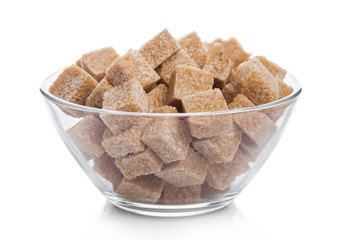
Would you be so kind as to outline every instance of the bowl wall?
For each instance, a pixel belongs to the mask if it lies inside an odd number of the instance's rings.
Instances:
[[[276,102],[257,107],[222,112],[189,114],[151,114],[116,112],[79,106],[60,100],[49,94],[48,89],[59,73],[59,71],[49,77],[42,85],[41,90],[58,133],[80,166],[103,195],[115,205],[126,210],[142,214],[158,216],[180,216],[200,214],[216,210],[229,204],[247,185],[263,165],[278,142],[285,128],[301,90],[295,79],[289,73],[284,81],[295,89],[293,94]]]

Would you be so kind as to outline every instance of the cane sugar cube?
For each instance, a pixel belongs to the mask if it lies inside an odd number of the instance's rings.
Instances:
[[[155,121],[145,130],[142,137],[142,141],[164,162],[162,163],[169,163],[175,161],[180,161],[185,159],[189,148],[189,144],[192,140],[190,133],[184,120],[170,119],[164,119]]]
[[[256,143],[259,145],[262,145],[268,142],[275,133],[277,128],[274,122],[265,114],[261,112],[246,112],[242,113],[238,113],[233,115],[233,119],[236,124]]]
[[[103,140],[109,138],[113,136],[113,134],[109,128],[106,128],[103,134],[102,138]]]
[[[231,109],[238,109],[242,108],[253,107],[255,106],[245,95],[241,94],[237,94],[237,95],[233,100],[228,106]]]
[[[146,176],[140,176],[134,179],[129,180],[125,178],[123,178],[116,191],[120,195],[125,198],[129,200],[138,202],[142,203],[146,203],[153,204],[157,202],[161,195],[164,185],[164,181],[155,176],[151,174]]]
[[[105,150],[101,144],[103,134],[106,128],[105,124],[100,120],[92,115],[87,115],[80,121],[74,126],[67,131],[68,134],[73,141],[76,146],[84,153],[92,158],[99,158],[104,154]]]
[[[219,111],[228,110],[228,107],[226,102],[220,89],[216,88],[215,89],[211,89],[204,91],[195,93],[191,95],[187,95],[182,98],[182,103],[184,112],[188,113],[191,112],[193,113],[198,112],[206,112]]]
[[[251,112],[237,113],[232,116],[235,123],[255,142],[260,145],[265,144],[275,133],[277,128],[274,122],[264,113],[258,111],[256,112]],[[247,97],[239,93],[235,98],[231,104],[229,104],[230,109],[235,109],[242,108],[251,107],[255,106]]]
[[[207,161],[212,164],[226,163],[232,161],[236,152],[238,150],[242,135],[242,131],[237,127],[235,127],[230,130],[223,132],[219,135],[214,137],[202,139],[193,139],[193,146],[200,154],[204,156]]]
[[[224,97],[224,98],[228,104],[230,104],[237,95],[238,93],[239,95],[240,91],[236,84],[232,83],[229,83],[225,85],[226,86],[222,89],[222,93]],[[229,109],[231,107],[228,105]]]
[[[149,41],[144,44],[139,50],[139,52],[143,57],[148,64],[154,69],[155,69],[169,58],[174,54],[180,49],[180,46],[178,42],[172,36],[168,31],[169,30],[165,29]]]
[[[145,92],[139,82],[135,81],[128,81],[116,86],[109,90],[104,93],[103,100],[103,109],[120,111],[133,112],[148,112],[148,101],[147,96]]]
[[[277,79],[279,86],[279,99],[281,99],[289,95],[293,92],[293,88],[290,86],[289,86],[282,81],[283,80]]]
[[[99,82],[105,75],[107,69],[115,59],[120,56],[116,53],[116,51],[111,47],[105,47],[107,48],[100,49],[83,55],[81,59],[81,65],[83,69],[91,75]]]
[[[192,148],[189,148],[187,155],[184,160],[181,160],[167,164],[163,165],[162,170],[154,175],[158,176],[167,182],[172,184],[178,187],[182,187],[199,184],[203,183],[206,177],[208,164],[205,159]]]
[[[209,165],[207,176],[207,181],[210,186],[216,189],[221,190],[225,190],[230,187],[230,186],[235,180],[238,176],[246,172],[249,168],[249,167],[248,163],[245,157],[241,151],[238,151],[235,155],[234,159],[231,162],[219,164]]]
[[[145,91],[147,91],[153,87],[154,85],[160,78],[156,72],[153,69],[144,59],[138,52],[134,50],[130,50],[129,52],[122,56],[117,58],[110,66],[107,70],[106,74],[106,78],[107,78],[111,85],[116,86],[124,82],[132,80],[137,80],[142,86]]]
[[[168,90],[166,86],[163,84],[159,84],[147,94],[148,101],[149,111],[153,111],[152,110],[166,105],[167,91]]]
[[[263,111],[273,122],[277,122],[284,114],[285,113],[287,108],[288,108],[289,104],[285,104],[283,105],[282,105],[267,109]]]
[[[163,200],[164,204],[169,205],[179,205],[190,204],[199,203],[200,201],[201,187],[200,185],[196,185],[183,187],[178,187],[168,183],[165,183],[163,193]]]
[[[207,60],[205,65],[203,69],[212,73],[213,73],[214,77],[214,86],[222,89],[226,84],[231,71],[232,70],[234,66],[234,62],[232,58],[230,58],[229,52],[225,50],[225,49],[221,43],[214,43],[209,49],[207,55]]]
[[[263,56],[258,56],[254,57],[257,58],[267,69],[272,75],[272,76],[281,80],[283,80],[285,78],[287,71],[279,66],[273,62],[269,61],[268,59]]]
[[[164,106],[162,107],[157,108],[151,111],[154,113],[179,113],[177,109],[175,107],[169,106]]]
[[[144,151],[145,147],[145,146],[141,140],[141,137],[143,133],[142,129],[138,126],[134,126],[129,129],[122,132],[116,136],[113,136],[103,139],[102,144],[108,154],[113,158],[125,157],[127,155],[131,153],[136,153]]]
[[[201,186],[201,200],[207,199],[211,199],[215,198],[220,195],[227,193],[229,190],[229,188],[227,188],[223,190],[219,190],[214,188],[209,185],[207,181],[205,181]]]
[[[161,78],[161,81],[167,86],[169,86],[170,82],[171,75],[175,68],[179,65],[183,65],[197,67],[196,63],[192,60],[188,54],[182,49],[181,49],[167,60],[163,63],[161,65],[157,70],[157,72]]]
[[[204,91],[212,89],[214,80],[212,73],[194,67],[181,65],[176,67],[174,72],[173,72],[171,77],[167,100],[167,104],[170,105],[177,106],[181,104],[181,100],[184,96],[191,95],[195,93]]]
[[[85,105],[86,98],[90,95],[90,93],[94,90],[98,83],[94,78],[76,65],[72,65],[64,70],[53,83],[49,89],[50,93],[57,97],[69,102],[81,105]]]
[[[133,126],[138,126],[140,127],[142,131],[144,131],[146,127],[150,125],[152,121],[152,118],[148,117],[140,116],[132,116],[126,115],[126,116],[118,114],[106,114],[102,113],[101,112],[100,117],[108,128],[109,128],[113,135],[116,136],[120,133],[126,130],[131,128]]]
[[[79,67],[80,69],[81,67],[81,58],[79,59],[75,62],[75,65]]]
[[[243,133],[242,136],[241,142],[239,147],[242,152],[245,155],[248,162],[254,162],[258,156],[261,152],[262,151],[262,147],[257,144],[246,135],[248,134]]]
[[[230,115],[217,115],[215,116],[192,116],[187,119],[191,135],[196,138],[205,138],[212,137],[217,135],[221,132],[229,130],[232,128],[232,120]],[[194,94],[183,97],[182,102],[184,112],[208,112],[228,110],[228,107],[222,94],[221,90],[216,88],[217,89],[211,90],[211,89],[203,92],[199,92]]]
[[[284,77],[285,78],[287,71],[279,66],[273,62],[269,61],[268,59],[263,56],[258,56],[254,57],[257,58],[266,68],[278,82],[279,88],[279,99],[283,98],[291,94],[293,91],[292,87],[289,86],[283,82]]]
[[[116,189],[121,181],[123,177],[121,171],[117,168],[115,164],[115,160],[108,155],[109,154],[104,153],[99,159],[94,159],[94,164],[93,169],[100,175],[107,180],[112,183],[114,189]]]
[[[256,111],[258,112],[249,112],[239,113],[233,114],[232,118],[237,125],[255,142],[260,145],[266,143],[275,133],[277,128],[274,122],[264,113]],[[239,93],[235,98],[232,103],[229,104],[230,109],[237,109],[242,108],[251,107],[255,106],[247,97]]]
[[[236,72],[237,68],[233,68],[235,69],[232,69],[230,73],[228,78],[227,83],[231,83],[235,85],[236,86],[237,86],[236,79]]]
[[[178,41],[181,46],[196,63],[197,64],[199,68],[203,68],[205,64],[207,57],[206,49],[203,43],[200,38],[195,31],[183,37]]]
[[[237,68],[236,77],[236,81],[242,93],[256,105],[265,104],[279,99],[279,86],[278,82],[263,65],[257,58],[253,58],[241,65]]]
[[[222,41],[223,46],[226,52],[234,62],[234,66],[236,67],[242,63],[248,60],[251,54],[248,53],[244,51],[244,50],[240,43],[234,38],[230,38],[230,39],[226,41]]]
[[[188,125],[189,125],[189,129],[192,136],[198,139],[208,138],[212,137],[217,136],[226,131],[230,131],[232,127],[232,119],[230,114],[220,114],[222,115],[211,116],[213,115],[201,116],[192,116],[187,119]]]
[[[116,159],[116,165],[121,171],[126,179],[132,179],[139,176],[143,175],[147,175],[158,172],[161,170],[163,164],[161,160],[156,156],[152,152],[150,149],[146,149],[145,151],[140,153],[134,154],[130,154],[125,157],[119,158]]]
[[[220,38],[218,38],[216,39],[211,42],[204,42],[204,45],[207,51],[209,51],[210,47],[214,45],[216,43],[223,43],[224,40]]]
[[[98,108],[102,108],[103,101],[103,97],[104,93],[112,88],[112,86],[108,81],[106,78],[103,78],[98,84],[96,87],[87,98],[86,101],[85,105],[91,107]]]

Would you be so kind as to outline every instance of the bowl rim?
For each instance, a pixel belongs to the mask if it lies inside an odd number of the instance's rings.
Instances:
[[[152,113],[130,112],[118,111],[102,109],[89,107],[69,102],[59,98],[55,96],[48,91],[50,86],[53,82],[59,75],[64,69],[64,68],[53,73],[49,76],[41,83],[40,87],[40,91],[44,98],[51,102],[61,106],[81,111],[91,112],[95,113],[115,115],[132,116],[143,116],[154,117],[158,116],[167,117],[180,117],[201,116],[214,115],[233,114],[254,111],[258,111],[283,105],[297,100],[302,91],[302,87],[298,81],[293,75],[288,72],[287,73],[283,81],[293,88],[293,92],[289,95],[281,99],[265,104],[252,107],[220,111],[209,112],[187,113]]]

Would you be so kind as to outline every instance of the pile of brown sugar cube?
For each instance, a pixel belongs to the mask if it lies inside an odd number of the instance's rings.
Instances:
[[[223,114],[182,117],[171,117],[171,113],[190,113],[222,111],[261,105],[286,97],[294,90],[283,82],[287,71],[262,56],[251,57],[234,37],[228,40],[217,39],[211,43],[203,42],[197,34],[193,32],[177,40],[165,29],[137,50],[131,50],[120,57],[113,48],[108,47],[85,54],[73,65],[64,70],[50,88],[50,92],[57,97],[75,104],[115,111],[153,113],[167,113],[163,116],[114,114],[105,113],[97,114],[89,112],[78,115],[81,119],[78,123],[67,131],[74,143],[88,159],[93,159],[93,169],[102,177],[111,183],[115,194],[131,201],[154,204],[185,204],[200,203],[227,193],[235,179],[246,172],[276,131],[277,127],[275,123],[283,112],[279,111],[264,112],[258,111],[230,114]],[[68,114],[78,116],[71,111],[63,110]]]

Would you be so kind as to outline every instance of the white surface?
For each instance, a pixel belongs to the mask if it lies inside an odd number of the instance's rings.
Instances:
[[[179,239],[183,238],[202,239],[339,239],[340,198],[339,193],[340,174],[339,139],[339,61],[340,49],[339,24],[340,20],[337,1],[226,1],[171,1],[106,1],[80,2],[62,1],[0,1],[0,15],[1,117],[0,131],[1,137],[0,196],[0,239]],[[302,95],[284,135],[268,161],[250,184],[231,206],[216,213],[191,218],[162,219],[138,216],[121,211],[109,205],[77,165],[61,141],[51,123],[38,89],[40,82],[51,73],[74,62],[83,53],[112,44],[122,55],[130,47],[136,48],[165,27],[177,37],[195,29],[203,39],[211,40],[215,37],[225,37],[236,36],[248,51],[266,56],[287,69],[299,79],[303,87]]]

